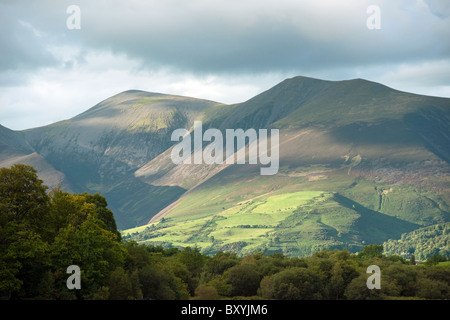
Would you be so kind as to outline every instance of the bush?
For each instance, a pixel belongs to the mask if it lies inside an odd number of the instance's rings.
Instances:
[[[241,264],[235,266],[231,268],[227,271],[227,282],[232,285],[232,295],[237,296],[249,296],[256,295],[259,287],[260,280],[260,276],[255,270],[255,266],[248,264]]]
[[[197,287],[195,291],[195,297],[200,300],[217,300],[220,298],[218,293],[214,286],[209,286],[205,285],[201,285]]]
[[[323,288],[320,278],[313,272],[305,268],[297,267],[293,267],[279,272],[272,276],[264,278],[261,282],[261,292],[264,298],[270,299],[270,298],[282,300],[322,299],[324,295]]]

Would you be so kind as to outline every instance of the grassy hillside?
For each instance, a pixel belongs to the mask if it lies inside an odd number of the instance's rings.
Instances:
[[[206,252],[232,250],[242,253],[257,251],[280,252],[290,255],[307,255],[326,248],[348,248],[352,251],[360,250],[365,243],[381,243],[420,228],[450,221],[450,99],[423,96],[398,91],[380,84],[360,79],[341,81],[327,81],[303,77],[293,77],[242,103],[227,105],[205,100],[133,90],[121,93],[103,101],[76,117],[47,126],[13,133],[18,149],[26,151],[27,161],[41,162],[54,172],[55,182],[61,182],[76,192],[99,192],[107,197],[109,206],[114,212],[118,226],[128,238],[144,242],[176,246],[198,245]],[[174,164],[171,160],[171,133],[180,127],[191,130],[196,120],[203,120],[203,130],[216,127],[223,132],[227,129],[279,129],[279,172],[273,176],[260,176],[260,165],[206,165]],[[11,132],[0,129],[0,158],[11,164],[21,159],[12,156],[8,138]]]
[[[288,255],[307,255],[319,250],[331,248],[348,248],[352,251],[360,250],[365,243],[382,243],[390,239],[398,239],[402,234],[424,226],[450,221],[448,164],[445,146],[449,144],[449,99],[426,97],[397,91],[379,84],[359,79],[333,82],[301,77],[284,80],[273,88],[241,104],[229,106],[218,105],[205,110],[206,127],[227,128],[280,128],[280,170],[276,176],[259,177],[258,166],[233,165],[224,167],[182,195],[179,200],[146,226],[124,231],[125,237],[148,243],[176,246],[196,245],[206,252],[233,250],[243,254],[255,251],[282,252]],[[166,180],[178,185],[174,176],[184,176],[188,169],[182,165],[167,171]]]
[[[190,128],[195,119],[201,118],[201,111],[217,104],[216,102],[185,97],[132,90],[121,93],[103,101],[76,117],[47,126],[28,130],[21,133],[31,146],[54,167],[65,174],[65,180],[77,192],[98,192],[107,196],[110,207],[115,212],[118,225],[123,228],[144,224],[164,207],[177,199],[185,190],[179,187],[157,186],[145,183],[135,177],[134,172],[162,153],[173,144],[170,139],[171,132],[178,128]]]
[[[235,251],[243,254],[257,251],[270,253],[281,252],[290,256],[304,256],[323,249],[346,248],[353,252],[359,251],[364,244],[373,243],[379,244],[425,225],[439,221],[450,221],[448,211],[436,211],[435,204],[439,203],[442,207],[448,205],[439,195],[402,186],[389,187],[349,176],[346,169],[334,170],[318,167],[314,167],[297,174],[284,172],[277,176],[268,178],[249,175],[238,180],[223,172],[180,198],[176,204],[164,218],[141,227],[123,231],[124,239],[133,239],[143,243],[177,247],[196,246],[208,253],[220,251]],[[402,207],[398,212],[389,208]],[[382,190],[390,191],[385,194]]]

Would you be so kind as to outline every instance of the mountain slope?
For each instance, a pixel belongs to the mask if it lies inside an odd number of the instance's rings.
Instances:
[[[359,248],[365,243],[380,243],[420,227],[449,220],[449,168],[447,154],[450,143],[450,99],[421,96],[397,91],[382,85],[361,79],[333,82],[300,77],[288,79],[271,89],[241,104],[222,107],[215,118],[206,112],[205,127],[219,128],[223,131],[227,128],[280,128],[280,171],[276,176],[260,177],[258,165],[233,165],[210,167],[208,171],[200,166],[169,164],[169,152],[138,170],[139,175],[151,172],[157,176],[156,181],[180,186],[187,183],[182,178],[185,172],[202,172],[206,179],[191,185],[188,192],[145,226],[124,232],[128,234],[140,232],[132,238],[145,242],[169,245],[196,245],[209,252],[231,249],[244,253],[254,250],[279,251],[294,255],[308,254],[319,249],[337,247]],[[246,206],[283,196],[289,197],[297,192],[319,192],[324,195],[335,195],[324,202],[317,202],[309,208],[299,202],[286,209],[281,202],[276,210],[284,211],[287,216],[277,216],[264,211],[254,215],[254,211]],[[271,225],[261,225],[260,219],[273,221]]]
[[[15,132],[5,127],[0,125],[0,161],[11,158],[16,156],[20,156],[34,152],[34,149],[29,145],[25,139]]]
[[[3,166],[22,160],[41,164],[40,168],[75,192],[99,192],[106,196],[120,229],[126,229],[123,237],[166,246],[197,245],[207,253],[222,250],[280,252],[290,255],[305,255],[324,248],[348,248],[356,252],[365,243],[382,243],[422,227],[450,221],[450,156],[450,99],[424,96],[401,92],[367,80],[328,81],[303,77],[296,77],[283,81],[270,89],[240,104],[227,105],[205,100],[133,90],[124,92],[105,100],[74,118],[43,127],[17,132],[0,127],[0,161]],[[279,172],[271,176],[260,176],[260,164],[183,164],[175,165],[170,158],[175,142],[171,141],[171,133],[178,128],[193,130],[194,121],[203,121],[203,130],[216,127],[224,134],[226,129],[279,129]]]
[[[43,180],[44,184],[52,188],[60,186],[69,191],[73,191],[71,187],[63,173],[55,169],[45,158],[38,154],[22,136],[18,133],[0,125],[0,168],[5,167],[11,167],[12,165],[20,163],[33,166],[38,172],[39,178]]]
[[[147,222],[148,218],[176,199],[184,190],[178,187],[162,187],[146,184],[134,177],[134,172],[166,149],[171,145],[170,132],[177,128],[190,128],[203,109],[216,105],[215,102],[185,97],[131,90],[121,93],[103,101],[85,112],[71,119],[47,126],[24,131],[23,136],[35,150],[57,169],[65,174],[76,192],[99,192],[107,196],[110,206],[116,214],[117,224],[123,228],[137,225]]]

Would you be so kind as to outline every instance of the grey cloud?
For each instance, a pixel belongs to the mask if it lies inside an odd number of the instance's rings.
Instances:
[[[431,12],[438,17],[445,19],[446,18],[450,17],[450,2],[447,0],[425,0],[425,2],[428,6]]]
[[[53,57],[45,48],[39,34],[33,31],[32,26],[20,18],[15,11],[0,5],[0,41],[1,45],[0,62],[0,70],[10,70],[40,66],[50,65],[56,62]]]
[[[57,67],[61,66],[65,63],[51,51],[53,48],[70,44],[78,43],[79,37],[75,34],[69,34],[66,25],[67,16],[66,11],[69,1],[55,1],[47,0],[31,1],[19,0],[15,1],[7,0],[3,0],[0,4],[0,71],[13,70],[17,70],[21,72],[31,72],[42,67]]]
[[[12,32],[3,32],[0,36],[5,48],[0,69],[35,65],[64,64],[49,53],[48,46],[55,45],[77,44],[85,53],[91,50],[109,50],[140,60],[145,68],[153,69],[166,66],[197,73],[231,72],[242,73],[324,69],[358,65],[363,66],[378,64],[441,58],[448,58],[450,54],[450,42],[446,33],[450,25],[448,21],[435,22],[431,15],[419,10],[405,10],[407,6],[411,7],[411,1],[379,1],[382,15],[382,30],[368,30],[366,26],[367,13],[366,8],[377,1],[346,1],[339,5],[334,1],[202,1],[198,0],[184,1],[177,0],[159,1],[107,1],[103,2],[80,0],[79,4],[81,11],[81,30],[69,30],[65,27],[66,9],[70,1],[45,1],[9,3],[1,15],[3,26]],[[448,7],[443,1],[427,0],[428,6],[444,15]],[[48,36],[40,38],[19,23],[19,19],[28,22]],[[79,62],[84,62],[80,55]]]
[[[86,46],[99,49],[106,48],[142,60],[144,65],[150,68],[165,65],[196,72],[262,72],[300,70],[358,65],[367,65],[399,61],[419,61],[423,59],[448,58],[450,54],[450,43],[445,37],[445,25],[437,24],[430,15],[419,11],[400,11],[405,1],[381,3],[383,29],[372,31],[366,28],[366,7],[374,1],[361,1],[351,10],[346,8],[313,6],[308,2],[297,1],[303,5],[292,6],[292,2],[276,1],[254,2],[255,8],[238,5],[246,2],[220,2],[180,1],[159,2],[153,1],[140,6],[121,5],[95,8],[88,4],[81,4],[83,19],[81,38]]]

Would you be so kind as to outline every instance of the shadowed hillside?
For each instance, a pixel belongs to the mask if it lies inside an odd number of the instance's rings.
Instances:
[[[270,89],[240,104],[227,105],[205,100],[133,90],[121,93],[103,101],[76,117],[47,126],[18,132],[0,127],[0,159],[2,167],[23,161],[36,165],[40,174],[54,186],[59,184],[76,192],[99,192],[106,196],[120,229],[136,228],[124,231],[124,236],[139,241],[167,246],[197,246],[207,252],[234,250],[242,253],[255,251],[280,252],[291,255],[302,255],[328,248],[348,248],[359,251],[364,243],[383,242],[419,228],[449,221],[449,191],[450,99],[424,96],[403,92],[366,80],[327,81],[303,77],[296,77],[283,81]],[[170,160],[172,147],[171,134],[177,128],[193,129],[194,121],[203,121],[203,130],[215,127],[224,133],[226,129],[279,129],[280,167],[276,176],[260,176],[260,164],[176,165]]]

